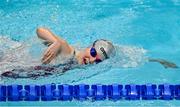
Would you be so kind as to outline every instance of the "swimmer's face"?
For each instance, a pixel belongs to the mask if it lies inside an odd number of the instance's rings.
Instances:
[[[99,54],[97,52],[97,54],[92,56],[90,50],[92,49],[90,48],[86,48],[82,56],[82,60],[81,58],[82,62],[82,64],[89,64],[98,63],[102,61]]]

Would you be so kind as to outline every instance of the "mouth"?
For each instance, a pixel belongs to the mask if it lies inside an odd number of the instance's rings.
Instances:
[[[87,59],[85,58],[83,58],[83,64],[87,65],[88,63]]]

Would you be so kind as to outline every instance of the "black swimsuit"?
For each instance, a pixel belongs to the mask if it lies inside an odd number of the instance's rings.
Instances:
[[[20,69],[19,68],[11,70],[12,71],[7,71],[1,74],[2,77],[17,78],[37,78],[42,76],[46,76],[56,74],[60,74],[60,75],[67,71],[72,69],[78,66],[78,63],[76,58],[75,57],[76,52],[74,50],[73,55],[66,63],[52,66],[48,65],[41,65],[28,68],[24,68]]]

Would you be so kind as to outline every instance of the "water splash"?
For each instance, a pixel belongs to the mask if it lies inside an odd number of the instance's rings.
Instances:
[[[145,55],[147,52],[148,51],[140,47],[132,46],[118,45],[114,46],[116,47],[116,55],[114,57],[109,60],[112,60],[106,63],[112,62],[111,63],[111,65],[114,67],[123,68],[136,67],[143,64],[146,60],[146,55]]]
[[[31,53],[30,52],[30,46],[31,48],[32,44],[25,43],[25,42],[23,43],[16,41],[4,36],[5,37],[1,36],[3,37],[0,37],[0,47],[1,51],[0,52],[1,52],[0,63],[0,72],[1,70],[0,74],[4,71],[13,69],[14,68],[21,66],[23,67],[36,65],[41,63],[40,62],[40,61],[37,57],[36,59],[32,57]]]

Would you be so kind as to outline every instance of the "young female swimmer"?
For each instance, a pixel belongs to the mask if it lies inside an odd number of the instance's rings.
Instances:
[[[101,39],[103,40],[96,40],[93,44],[91,48],[87,48],[83,51],[79,52],[76,56],[77,60],[78,60],[79,64],[84,64],[98,62],[103,61],[113,55],[110,54],[114,54],[115,49],[114,48],[113,44],[109,41],[105,40]],[[46,40],[49,44],[51,44],[50,46],[45,53],[44,56],[42,60],[43,63],[48,63],[59,54],[61,53],[65,53],[65,55],[71,54],[75,49],[69,45],[66,41],[54,35],[52,32],[45,28],[38,28],[37,30],[37,34],[39,38]],[[177,65],[171,62],[165,61],[167,60],[159,59],[155,59],[149,58],[149,62],[158,62],[164,66],[166,68],[177,68]]]
[[[103,39],[97,40],[93,43],[91,47],[88,47],[83,50],[79,51],[76,51],[76,49],[69,45],[66,41],[52,33],[49,29],[45,28],[38,28],[37,31],[37,36],[41,39],[45,41],[44,44],[47,45],[48,45],[48,47],[44,54],[42,58],[42,62],[43,64],[47,64],[51,62],[51,61],[59,55],[66,56],[67,60],[63,67],[58,65],[49,67],[50,66],[39,66],[31,67],[27,69],[14,69],[11,71],[7,71],[2,74],[1,75],[1,76],[13,78],[35,78],[41,76],[45,76],[54,74],[56,72],[61,72],[63,73],[71,69],[76,65],[90,64],[102,62],[102,61],[111,57],[115,54],[115,49],[112,43],[109,41]],[[161,64],[166,68],[178,68],[176,64],[172,63],[162,59],[155,59],[149,58],[148,61],[151,62],[157,62]]]

